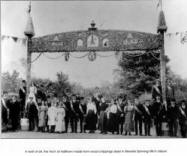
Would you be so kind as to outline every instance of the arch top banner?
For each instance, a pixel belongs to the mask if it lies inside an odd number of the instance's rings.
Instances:
[[[53,34],[40,37],[33,38],[32,41],[31,52],[65,52],[75,52],[96,51],[133,51],[140,50],[144,51],[151,50],[156,50],[161,48],[162,40],[161,36],[157,34],[146,33],[142,32],[131,31],[113,30],[96,30],[98,29],[90,30],[90,29],[86,31],[78,31],[66,32],[57,34]]]

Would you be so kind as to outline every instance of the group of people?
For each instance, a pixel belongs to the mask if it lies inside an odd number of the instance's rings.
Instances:
[[[116,134],[132,135],[132,132],[135,132],[134,135],[140,135],[151,136],[151,128],[155,127],[156,135],[160,136],[164,135],[163,128],[164,123],[168,124],[169,131],[169,135],[176,137],[178,134],[178,126],[180,126],[180,133],[182,137],[186,137],[187,129],[187,108],[186,101],[182,100],[178,105],[174,99],[171,99],[167,104],[163,102],[159,92],[160,92],[156,85],[153,89],[153,100],[148,99],[140,102],[138,96],[133,99],[121,94],[117,98],[106,99],[100,94],[94,96],[84,97],[74,94],[70,96],[64,95],[63,97],[59,97],[55,94],[52,96],[46,96],[46,98],[37,98],[34,86],[31,86],[30,93],[26,105],[22,106],[22,100],[18,100],[14,94],[11,100],[6,100],[7,94],[5,91],[2,97],[2,126],[7,125],[11,120],[11,130],[18,130],[20,127],[20,118],[23,117],[22,114],[29,120],[29,130],[32,131],[48,132],[53,133],[69,133],[67,132],[76,133],[87,133],[85,132],[94,133],[97,129],[103,134],[111,133]],[[21,112],[24,108],[24,113]]]

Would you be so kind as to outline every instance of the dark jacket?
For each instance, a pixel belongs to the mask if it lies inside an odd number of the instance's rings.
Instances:
[[[9,109],[9,116],[11,119],[16,118],[18,118],[20,114],[20,103],[17,101],[13,102],[10,102]]]
[[[108,105],[104,102],[105,103],[101,103],[100,106],[100,111],[105,111],[107,109]]]
[[[152,116],[152,106],[151,105],[147,106],[143,105],[142,114],[143,112],[143,118],[144,122],[151,122]],[[146,109],[147,107],[148,111]]]
[[[142,104],[138,104],[136,107],[135,112],[135,120],[141,120],[143,115],[143,109],[144,109]]]
[[[185,109],[184,109],[180,107],[179,110],[179,123],[182,124],[186,124],[187,120],[187,108]]]
[[[26,87],[23,87],[23,88],[25,91],[24,93],[23,91],[20,87],[19,92],[19,97],[21,100],[25,100],[26,97]]]
[[[161,102],[154,102],[152,108],[152,114],[156,122],[158,121],[159,122],[166,121],[167,114],[166,107],[164,105],[163,106]]]
[[[29,119],[37,118],[38,116],[38,111],[36,106],[34,102],[28,102],[27,105],[27,109],[26,107],[27,113],[27,115]]]
[[[168,109],[167,114],[167,118],[169,122],[172,121],[170,122],[177,120],[179,116],[179,108],[177,106],[173,107],[169,106]]]
[[[8,123],[8,110],[7,109],[3,104],[1,100],[1,120],[2,124],[6,124],[5,125]]]

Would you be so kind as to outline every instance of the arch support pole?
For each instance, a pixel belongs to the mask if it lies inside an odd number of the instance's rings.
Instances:
[[[31,15],[30,12],[31,14],[31,0],[28,7],[28,18],[26,26],[24,33],[27,38],[27,60],[26,75],[26,100],[28,99],[30,85],[31,83],[31,57],[32,51],[31,53],[32,49],[32,38],[35,34],[34,29],[34,27]],[[26,105],[26,101],[25,102]]]
[[[166,101],[166,60],[165,56],[164,41],[164,34],[167,30],[167,24],[166,26],[165,16],[163,10],[161,10],[159,14],[159,18],[158,23],[157,31],[161,37],[161,44],[160,59],[160,78],[162,90],[162,97],[163,101],[167,106]]]
[[[162,45],[160,53],[160,78],[162,90],[162,96],[163,102],[166,102],[166,61],[165,57],[164,42],[164,33],[159,34],[161,35],[162,41]]]
[[[31,53],[32,41],[31,37],[28,37],[27,44],[27,65],[26,69],[27,67],[26,72],[26,80],[27,84],[26,89],[26,99],[28,99],[30,84],[31,86],[31,60],[32,54]]]

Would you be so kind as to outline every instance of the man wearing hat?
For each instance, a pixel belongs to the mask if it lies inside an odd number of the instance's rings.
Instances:
[[[142,109],[143,117],[144,124],[144,128],[145,136],[151,136],[150,131],[151,126],[152,122],[152,109],[150,104],[150,100],[148,99],[146,99]]]
[[[160,96],[156,96],[156,101],[154,101],[152,108],[153,112],[154,122],[156,130],[157,137],[158,136],[162,136],[162,123],[165,122],[166,118],[166,108],[161,101]]]
[[[171,102],[169,107],[168,108],[167,113],[169,129],[169,135],[172,136],[176,137],[177,135],[178,126],[179,114],[179,109],[177,105],[176,106],[176,102],[175,99],[171,99]]]
[[[27,103],[26,110],[29,121],[29,129],[30,131],[35,130],[35,131],[37,130],[38,122],[38,109],[36,105],[36,104],[33,99],[34,99],[34,97],[30,95]]]
[[[77,124],[79,117],[79,103],[77,102],[77,98],[75,94],[73,94],[70,101],[71,107],[71,111],[72,109],[71,114],[71,121],[72,133],[77,133]]]
[[[64,95],[62,99],[64,106],[65,104],[65,111],[66,111],[65,115],[66,113],[65,118],[65,131],[67,134],[68,130],[69,124],[71,122],[72,110],[70,103],[70,102],[67,96]],[[72,130],[73,132],[73,129],[71,126]]]
[[[14,131],[18,130],[20,118],[20,104],[17,99],[17,97],[18,95],[14,93],[13,95],[12,93],[12,101],[10,102],[9,109],[9,117],[11,121],[11,126],[12,126],[11,130]]]

